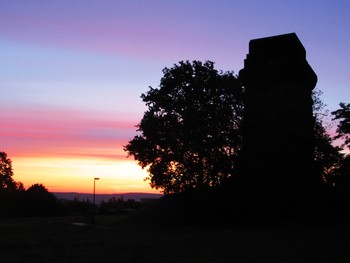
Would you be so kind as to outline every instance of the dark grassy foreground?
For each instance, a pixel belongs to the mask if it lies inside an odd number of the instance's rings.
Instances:
[[[119,216],[97,216],[96,221],[96,228],[72,225],[78,218],[70,217],[0,219],[0,262],[143,262],[306,262],[350,262],[350,225],[307,225],[249,226],[185,227],[170,227],[128,223]]]

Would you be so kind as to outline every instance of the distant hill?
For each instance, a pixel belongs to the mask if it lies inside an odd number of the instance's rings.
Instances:
[[[136,201],[141,201],[141,199],[158,199],[162,197],[163,196],[162,194],[140,193],[126,193],[122,194],[96,194],[95,197],[95,201],[97,205],[103,201],[107,202],[108,200],[112,198],[116,198],[117,199],[122,198],[125,200],[132,199]],[[53,192],[54,195],[59,199],[72,200],[76,198],[81,201],[88,200],[92,202],[93,198],[93,194],[86,193],[68,192]]]

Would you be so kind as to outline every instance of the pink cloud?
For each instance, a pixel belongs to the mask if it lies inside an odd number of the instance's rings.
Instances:
[[[5,151],[14,156],[52,156],[56,155],[65,156],[93,156],[113,158],[125,158],[127,154],[123,152],[122,147],[135,133],[135,120],[118,120],[118,118],[113,116],[107,116],[102,113],[98,114],[93,114],[86,112],[54,110],[47,109],[43,110],[36,109],[22,110],[10,110],[2,120],[2,126],[0,132],[0,140],[1,150]]]

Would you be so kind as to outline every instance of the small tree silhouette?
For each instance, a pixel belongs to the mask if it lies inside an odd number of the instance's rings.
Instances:
[[[0,192],[9,191],[13,191],[17,190],[17,185],[13,178],[13,174],[12,163],[11,159],[8,158],[6,153],[4,152],[0,152]]]
[[[50,193],[44,185],[40,184],[34,184],[28,188],[25,194],[26,200],[26,215],[40,216],[55,215],[63,213],[62,207],[54,195]]]

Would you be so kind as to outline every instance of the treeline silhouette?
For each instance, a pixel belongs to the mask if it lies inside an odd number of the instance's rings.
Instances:
[[[123,215],[131,213],[143,207],[143,203],[142,202],[131,199],[124,200],[123,197],[119,198],[113,197],[106,201],[102,200],[100,204],[96,204],[94,207],[92,202],[88,199],[81,200],[77,198],[70,200],[65,199],[59,200],[60,204],[64,207],[64,213],[68,215],[88,215],[94,213],[106,215]]]
[[[47,216],[78,215],[90,215],[96,212],[100,214],[127,214],[142,207],[142,203],[131,199],[124,200],[123,198],[112,198],[106,202],[104,201],[99,205],[93,206],[92,202],[88,199],[79,200],[77,197],[72,200],[62,199],[57,199],[54,194],[50,193],[46,187],[42,184],[34,184],[27,189],[24,186],[21,182],[14,181],[13,176],[12,161],[5,152],[0,152],[0,217]]]
[[[145,206],[142,202],[131,199],[124,200],[123,198],[112,198],[106,201],[102,200],[102,202],[94,207],[92,202],[88,199],[79,200],[77,197],[72,200],[64,199],[57,199],[54,194],[50,193],[42,184],[35,184],[26,190],[16,191],[11,192],[7,191],[0,192],[0,217],[17,217],[66,216],[88,216],[93,214],[114,215],[126,215],[140,209]]]
[[[61,215],[65,214],[65,209],[62,205],[56,198],[53,194],[49,193],[47,189],[41,184],[35,184],[26,190],[23,189],[14,191],[0,191],[0,217],[17,216],[48,216]]]

